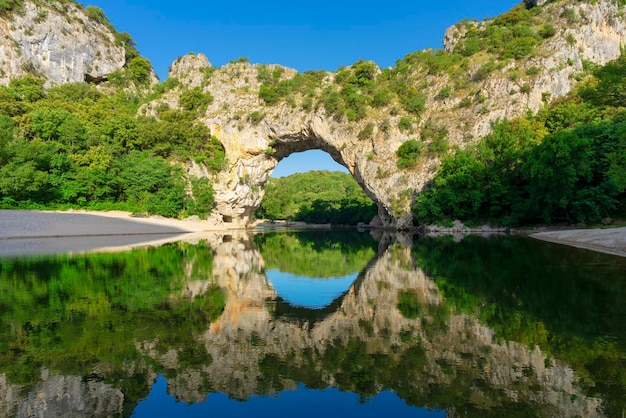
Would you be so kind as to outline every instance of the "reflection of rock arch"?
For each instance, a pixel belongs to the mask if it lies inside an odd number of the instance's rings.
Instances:
[[[402,291],[411,291],[418,295],[427,315],[435,314],[443,299],[434,281],[412,262],[411,249],[400,244],[384,247],[360,274],[350,289],[325,310],[318,312],[291,311],[306,316],[297,320],[278,311],[281,302],[262,273],[243,274],[238,285],[229,288],[237,291],[238,300],[231,300],[232,306],[205,335],[202,342],[212,358],[222,360],[214,362],[202,372],[214,389],[243,400],[256,393],[262,377],[261,365],[268,356],[297,364],[311,363],[318,371],[323,370],[326,349],[341,350],[351,342],[360,341],[363,349],[372,350],[368,355],[401,355],[402,335],[408,333],[418,343],[422,365],[409,374],[413,380],[407,387],[434,386],[443,390],[456,384],[455,379],[480,381],[483,388],[475,394],[488,399],[490,391],[499,394],[490,401],[515,403],[522,400],[539,408],[546,408],[560,416],[601,416],[601,400],[587,397],[577,385],[577,378],[572,368],[547,361],[548,356],[537,347],[531,348],[515,342],[496,342],[493,331],[471,317],[451,313],[443,327],[428,326],[428,319],[406,319],[398,310],[398,294]],[[460,377],[441,370],[457,361],[459,356],[471,362],[459,370]],[[537,388],[530,397],[506,388],[518,388],[522,391],[529,385]],[[325,370],[328,387],[334,387],[336,383],[331,371]],[[246,245],[238,247],[252,250]],[[183,387],[189,386],[176,382]]]

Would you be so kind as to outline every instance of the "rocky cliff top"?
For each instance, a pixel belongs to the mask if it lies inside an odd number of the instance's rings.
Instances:
[[[59,2],[25,1],[19,9],[6,11],[0,15],[0,85],[7,85],[12,78],[30,74],[44,78],[48,86],[72,82],[80,82],[100,79],[108,74],[122,69],[126,62],[125,49],[123,43],[112,30],[103,16],[96,13],[90,13],[79,4],[72,2]],[[94,11],[98,9],[88,9]]]

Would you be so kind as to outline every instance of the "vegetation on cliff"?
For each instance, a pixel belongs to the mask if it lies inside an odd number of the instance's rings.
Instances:
[[[431,189],[419,195],[414,207],[415,218],[418,223],[439,223],[456,219],[475,223],[489,221],[507,225],[534,223],[573,222],[596,222],[611,216],[623,216],[626,205],[626,104],[626,87],[623,76],[626,69],[626,58],[623,57],[597,70],[570,95],[555,101],[535,115],[497,123],[492,133],[478,143],[444,159],[440,169],[434,178]]]

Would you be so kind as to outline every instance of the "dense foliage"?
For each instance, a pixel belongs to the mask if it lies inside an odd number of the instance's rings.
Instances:
[[[11,80],[9,87],[0,87],[0,205],[12,207],[72,206],[98,209],[115,207],[136,212],[144,212],[172,217],[195,214],[206,215],[213,206],[213,186],[205,179],[188,185],[179,162],[191,159],[205,163],[211,171],[218,171],[224,166],[225,156],[223,147],[204,125],[195,122],[197,113],[213,98],[193,90],[181,95],[181,110],[159,109],[158,117],[136,116],[140,102],[138,98],[125,92],[106,94],[85,83],[75,83],[44,89],[42,80],[29,76]]]
[[[311,223],[326,223],[355,225],[360,222],[368,222],[377,214],[375,204],[368,198],[360,187],[349,174],[340,172],[318,171],[313,171],[306,173],[298,173],[290,176],[270,179],[266,186],[265,197],[255,216],[271,220],[290,220],[303,221]]]
[[[516,225],[529,223],[576,222],[597,222],[606,217],[623,216],[626,202],[626,114],[624,98],[626,93],[623,75],[626,70],[626,59],[622,58],[596,71],[593,76],[567,97],[557,100],[534,116],[496,123],[492,133],[477,144],[446,158],[434,179],[432,189],[420,194],[414,207],[415,219],[420,223],[446,222],[455,219],[473,222],[493,221],[505,225]]]

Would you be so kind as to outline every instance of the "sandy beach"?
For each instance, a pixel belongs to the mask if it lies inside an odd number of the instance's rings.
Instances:
[[[140,245],[159,245],[163,243],[177,240],[187,234],[209,231],[209,224],[198,221],[186,221],[162,218],[139,218],[131,217],[130,213],[117,211],[109,212],[94,212],[72,211],[65,212],[10,210],[0,210],[0,257],[29,255],[86,252],[100,250],[121,250]]]
[[[542,232],[530,235],[533,238],[555,243],[572,246],[615,255],[626,257],[626,227],[618,227],[620,228],[596,229],[580,229]]]

